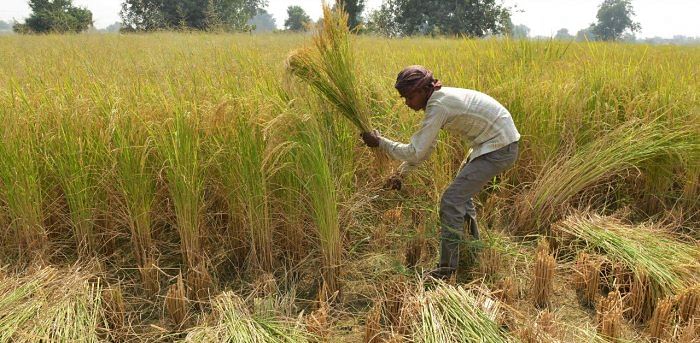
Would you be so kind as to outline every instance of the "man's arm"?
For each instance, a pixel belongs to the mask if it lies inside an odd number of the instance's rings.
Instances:
[[[412,137],[409,144],[404,144],[390,140],[384,137],[379,137],[379,147],[388,153],[393,159],[404,161],[400,170],[407,172],[428,158],[434,149],[436,144],[439,132],[446,120],[446,116],[442,111],[436,110],[432,110],[425,118],[420,128]]]

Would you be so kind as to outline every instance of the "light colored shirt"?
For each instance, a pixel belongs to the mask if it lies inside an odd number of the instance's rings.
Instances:
[[[520,139],[520,135],[516,128],[511,115],[507,109],[497,101],[488,95],[474,90],[447,87],[443,87],[434,92],[428,100],[423,121],[420,128],[411,138],[410,143],[406,144],[395,142],[384,137],[380,137],[380,148],[387,152],[394,159],[404,161],[399,170],[402,174],[411,170],[428,158],[435,148],[440,128],[458,136],[470,143],[473,150],[469,157],[470,161],[477,157],[499,149]]]

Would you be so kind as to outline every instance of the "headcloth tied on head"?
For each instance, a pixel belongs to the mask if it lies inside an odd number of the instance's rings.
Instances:
[[[409,95],[414,91],[423,88],[438,90],[442,87],[442,83],[438,80],[433,78],[433,73],[425,67],[418,65],[415,65],[407,67],[398,74],[395,87],[404,98]]]

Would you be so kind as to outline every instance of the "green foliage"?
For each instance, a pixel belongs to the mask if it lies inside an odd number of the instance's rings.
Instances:
[[[501,4],[495,0],[460,0],[452,1],[430,0],[385,0],[378,13],[370,15],[370,19],[376,22],[369,26],[381,27],[381,30],[390,32],[395,30],[402,35],[424,35],[428,34],[463,35],[474,37],[482,37],[489,34],[498,34],[507,32],[510,19],[510,9]]]
[[[530,28],[525,25],[521,24],[519,25],[514,25],[512,28],[511,33],[511,37],[515,39],[525,39],[529,38]]]
[[[125,0],[120,14],[124,25],[122,31],[146,31],[176,29],[184,29],[207,30],[222,29],[228,31],[246,31],[251,28],[246,24],[259,10],[266,5],[266,0],[179,0],[175,1],[165,0]]]
[[[632,32],[640,31],[641,27],[639,23],[633,21],[634,12],[631,0],[604,0],[597,13],[597,18],[598,22],[592,26],[592,32],[600,39],[606,41],[614,41],[622,38],[623,33],[628,30]]]
[[[341,0],[342,5],[345,12],[348,13],[348,27],[352,30],[359,26],[362,22],[361,16],[365,6],[365,0]]]
[[[287,8],[287,13],[288,17],[285,21],[284,25],[287,30],[294,31],[305,31],[311,22],[311,18],[306,13],[301,6],[294,5]]]
[[[24,24],[16,24],[13,29],[18,33],[48,33],[52,32],[59,33],[73,32],[78,33],[86,30],[93,25],[92,16],[92,12],[86,9],[73,6],[72,0],[29,0],[29,5],[33,13],[26,20]]]

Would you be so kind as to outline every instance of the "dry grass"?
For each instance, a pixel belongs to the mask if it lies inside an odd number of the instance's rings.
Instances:
[[[541,240],[536,252],[534,270],[532,294],[533,300],[535,304],[538,308],[545,308],[549,306],[551,300],[553,289],[554,274],[556,266],[556,262],[553,255],[550,254],[548,243],[545,240]]]

